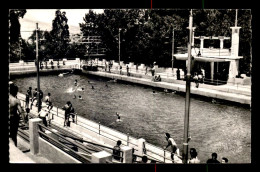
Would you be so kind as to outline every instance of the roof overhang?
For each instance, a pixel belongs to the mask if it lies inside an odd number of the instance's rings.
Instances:
[[[237,57],[233,56],[203,56],[197,57],[199,56],[193,56],[195,61],[208,62],[223,62],[235,60],[239,60],[240,59],[244,57],[242,56],[235,56]],[[188,59],[188,55],[187,53],[185,54],[177,54],[173,56],[178,60],[186,60]]]

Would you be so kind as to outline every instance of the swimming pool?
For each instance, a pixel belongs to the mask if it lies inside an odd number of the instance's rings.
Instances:
[[[62,107],[67,101],[71,101],[76,112],[81,116],[122,132],[127,133],[137,138],[143,138],[150,143],[162,147],[167,144],[164,135],[165,132],[169,132],[176,142],[182,151],[184,124],[185,94],[166,93],[161,90],[157,90],[153,88],[122,82],[114,82],[104,78],[82,75],[69,75],[62,77],[55,75],[48,76],[41,76],[40,81],[44,96],[50,91],[54,106]],[[189,147],[195,147],[198,152],[198,156],[202,163],[211,157],[212,152],[217,152],[219,161],[224,156],[228,158],[231,163],[251,163],[251,113],[249,108],[243,107],[238,105],[223,103],[213,103],[202,98],[191,96],[190,125],[190,134],[192,139],[189,143]],[[19,92],[25,93],[29,86],[36,88],[37,85],[35,76],[18,77],[12,80],[19,86]],[[83,87],[85,91],[71,91],[75,89],[74,84],[74,79],[78,80],[79,88]],[[116,112],[120,112],[122,122],[116,122],[117,117]],[[80,94],[83,99],[77,99]],[[76,95],[76,99],[72,98]]]

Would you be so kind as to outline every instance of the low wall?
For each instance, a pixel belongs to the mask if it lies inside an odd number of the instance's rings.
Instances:
[[[39,152],[41,155],[42,156],[49,160],[53,163],[81,163],[81,162],[72,157],[66,153],[50,143],[41,138],[39,138]]]

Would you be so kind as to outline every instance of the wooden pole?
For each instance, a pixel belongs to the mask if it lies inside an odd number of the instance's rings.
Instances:
[[[190,87],[191,69],[191,46],[193,34],[192,22],[193,20],[192,14],[192,10],[191,9],[189,20],[189,35],[188,52],[188,63],[187,67],[186,84],[186,93],[185,106],[185,110],[184,127],[184,135],[183,152],[183,163],[186,164],[188,159],[188,145],[189,127],[189,122],[190,104]]]
[[[37,76],[37,87],[38,95],[37,93],[38,98],[37,96],[38,100],[37,102],[38,104],[38,112],[40,112],[41,106],[40,108],[41,104],[40,99],[40,93],[39,95],[40,91],[40,85],[39,70],[39,64],[38,49],[38,23],[36,23],[36,60]]]

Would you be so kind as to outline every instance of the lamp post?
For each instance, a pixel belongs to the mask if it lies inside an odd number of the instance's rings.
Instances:
[[[40,93],[40,85],[39,70],[39,64],[38,49],[38,23],[36,23],[36,60],[37,76],[37,90],[38,92],[37,97],[38,95],[37,99],[38,107],[38,112],[40,112],[41,107],[40,107],[41,105],[39,91]]]
[[[120,34],[121,28],[119,28],[119,69],[120,67]]]
[[[189,34],[188,51],[188,63],[187,67],[186,84],[186,91],[185,106],[185,110],[184,127],[184,135],[183,152],[183,156],[182,154],[183,159],[183,163],[186,164],[188,159],[188,145],[189,137],[188,139],[189,131],[189,122],[190,104],[190,84],[191,72],[190,74],[191,68],[191,46],[193,34],[193,29],[192,25],[193,19],[192,14],[192,10],[190,11],[189,22]]]

